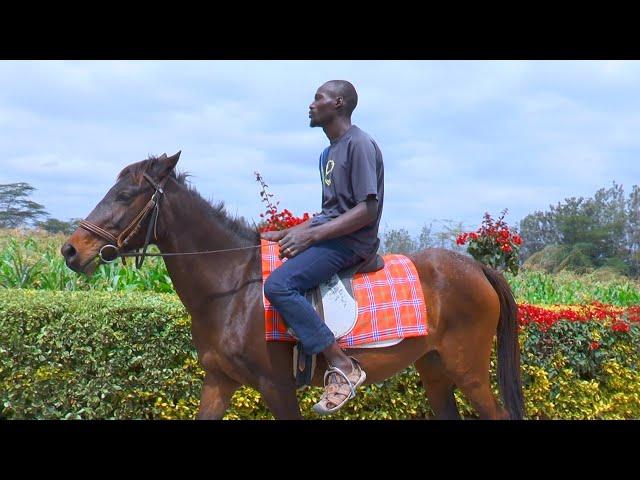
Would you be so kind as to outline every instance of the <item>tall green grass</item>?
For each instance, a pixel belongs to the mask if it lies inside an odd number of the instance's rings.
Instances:
[[[36,232],[25,233],[13,230],[0,232],[0,287],[58,290],[147,291],[170,293],[175,291],[162,259],[158,257],[148,257],[140,270],[135,269],[131,260],[126,267],[120,261],[100,266],[92,277],[77,274],[67,267],[61,254],[60,249],[67,237],[63,235],[47,235]],[[150,252],[157,252],[157,248],[151,247]]]
[[[622,276],[613,276],[606,279],[600,278],[598,273],[581,275],[569,272],[563,272],[556,274],[551,274],[535,271],[521,270],[520,274],[516,276],[505,274],[513,290],[518,303],[541,304],[582,304],[596,301],[619,306],[640,305],[640,283]]]

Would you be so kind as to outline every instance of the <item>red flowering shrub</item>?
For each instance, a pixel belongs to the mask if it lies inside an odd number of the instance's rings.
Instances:
[[[621,307],[595,302],[583,305],[543,306],[524,304],[518,304],[518,322],[521,327],[535,322],[542,331],[547,330],[560,320],[583,323],[593,321],[611,320],[611,330],[616,332],[629,333],[631,323],[640,323],[640,317],[636,316],[637,307]]]
[[[637,307],[608,305],[598,302],[579,305],[538,305],[518,304],[518,320],[523,362],[534,364],[549,371],[558,371],[558,368],[567,368],[580,380],[588,380],[605,381],[607,375],[605,365],[609,362],[616,362],[621,365],[626,364],[637,365],[637,361],[633,358],[634,352],[640,353],[637,347],[640,343],[640,324],[633,314]],[[559,358],[563,358],[561,367],[557,363]],[[551,385],[551,391],[559,387]]]
[[[627,308],[627,318],[629,322],[636,322],[640,323],[640,306],[636,306],[632,307]]]
[[[304,222],[310,218],[309,214],[305,212],[302,217],[296,217],[287,209],[278,212],[279,201],[274,205],[271,201],[273,194],[267,192],[268,185],[264,181],[259,172],[254,172],[257,181],[261,184],[262,188],[260,194],[262,198],[262,202],[266,203],[266,208],[265,213],[261,213],[260,217],[265,219],[258,224],[258,228],[260,232],[284,230]]]
[[[459,245],[464,245],[468,242],[467,252],[475,259],[485,264],[497,269],[504,269],[510,271],[513,275],[517,275],[519,267],[518,261],[520,246],[522,243],[522,238],[516,233],[512,233],[504,220],[503,220],[508,210],[506,209],[501,212],[501,216],[495,222],[489,213],[485,212],[484,219],[480,228],[475,232],[462,233],[457,237],[456,242]]]
[[[627,323],[623,321],[614,321],[612,325],[612,330],[615,331],[624,333],[628,333],[630,328],[628,323]]]

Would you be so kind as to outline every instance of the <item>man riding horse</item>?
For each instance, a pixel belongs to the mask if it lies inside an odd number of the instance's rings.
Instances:
[[[366,380],[366,374],[355,359],[346,355],[339,346],[332,332],[321,319],[304,295],[306,291],[328,280],[338,272],[362,262],[376,252],[378,244],[378,230],[383,207],[384,187],[384,174],[382,153],[373,139],[351,122],[351,115],[357,104],[357,92],[351,83],[339,79],[324,83],[317,91],[314,100],[309,106],[310,127],[322,127],[330,142],[320,157],[319,165],[322,184],[322,212],[302,224],[285,230],[262,233],[262,239],[279,242],[281,258],[288,259],[270,275],[264,284],[264,293],[299,339],[304,354],[311,355],[322,352],[329,366],[325,378],[325,390],[320,400],[313,408],[318,414],[327,414],[335,412],[354,396],[356,388]]]
[[[228,216],[222,207],[206,201],[174,171],[180,155],[153,157],[129,165],[119,174],[116,182],[60,249],[68,268],[91,276],[100,262],[137,255],[142,263],[145,248],[151,243],[158,246],[177,294],[190,315],[192,339],[204,376],[198,413],[200,419],[222,419],[234,393],[243,385],[255,388],[276,419],[300,419],[301,413],[296,394],[297,378],[291,375],[293,345],[289,342],[266,341],[265,294],[282,314],[300,341],[305,354],[324,352],[317,364],[327,366],[327,376],[313,375],[309,384],[326,388],[315,410],[327,414],[340,408],[362,382],[379,383],[413,365],[419,374],[435,418],[461,419],[454,394],[457,388],[483,419],[523,419],[524,411],[518,335],[517,304],[506,278],[499,272],[467,256],[446,249],[430,248],[406,256],[390,255],[384,263],[385,276],[391,273],[391,264],[411,265],[426,303],[423,318],[428,334],[403,335],[399,343],[373,349],[351,344],[346,351],[356,362],[343,353],[301,293],[328,279],[344,268],[368,275],[370,260],[378,260],[375,253],[383,196],[382,155],[373,141],[349,121],[358,96],[348,82],[329,82],[318,89],[310,108],[311,126],[322,126],[331,143],[320,158],[324,210],[310,221],[287,231],[264,234],[265,239],[279,242],[282,266],[273,271],[263,286],[260,235],[255,227]],[[503,404],[498,402],[491,385],[492,352],[496,344],[496,373]]]

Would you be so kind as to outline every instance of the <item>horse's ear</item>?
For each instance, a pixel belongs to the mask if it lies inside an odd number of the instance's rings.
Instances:
[[[161,156],[157,159],[156,175],[159,177],[163,177],[164,176],[174,169],[180,157],[181,151],[179,151],[171,157],[167,157],[166,153]]]

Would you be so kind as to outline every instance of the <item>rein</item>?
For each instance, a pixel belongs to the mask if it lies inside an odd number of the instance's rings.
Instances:
[[[169,177],[169,173],[158,184],[144,171],[143,176],[155,189],[149,201],[130,223],[117,237],[106,230],[86,220],[80,222],[78,226],[110,242],[99,250],[98,256],[103,263],[112,263],[120,256],[126,265],[126,257],[136,257],[135,263],[137,270],[141,267],[146,256],[163,256],[194,255],[233,251],[261,247],[259,245],[226,249],[195,252],[167,253],[145,253],[151,241],[152,230],[154,241],[157,241],[157,223],[162,195],[164,194],[164,187]],[[139,230],[142,224],[149,214],[153,215],[148,226],[144,244],[141,252],[127,253],[121,253],[120,250],[125,248],[130,240]]]

